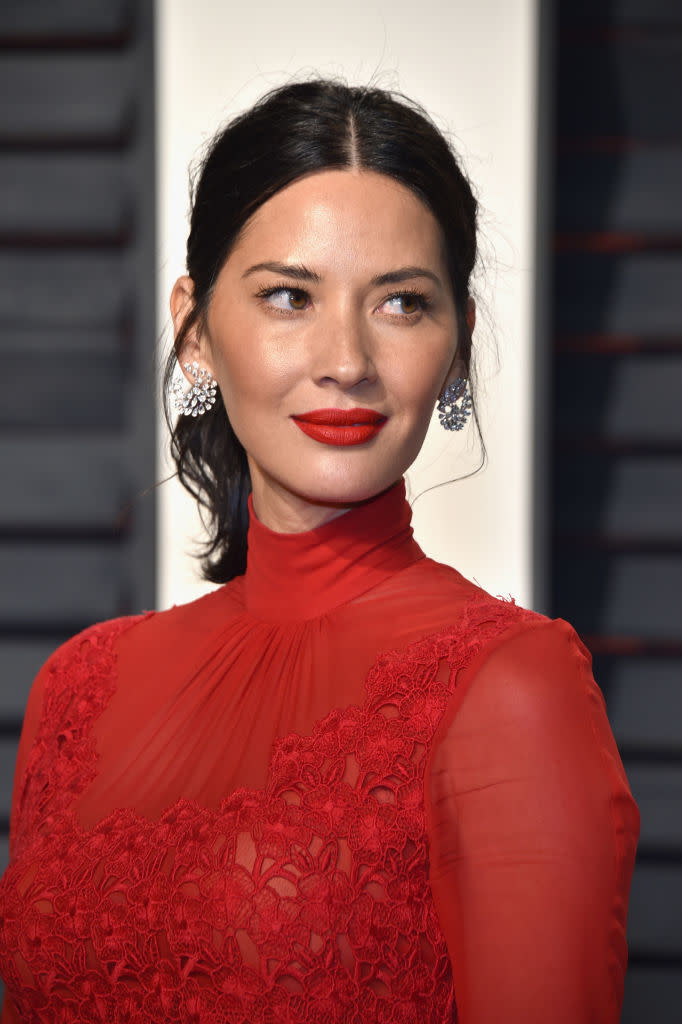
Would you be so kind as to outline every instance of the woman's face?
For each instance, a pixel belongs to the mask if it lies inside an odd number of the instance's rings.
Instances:
[[[366,171],[329,170],[301,178],[262,205],[247,224],[218,276],[203,327],[189,336],[182,357],[206,365],[217,380],[232,427],[247,452],[252,481],[254,509],[259,519],[272,529],[289,533],[312,528],[388,488],[401,477],[419,452],[440,390],[458,373],[456,312],[446,267],[442,231],[428,208],[409,190],[385,176]],[[174,288],[171,305],[177,330],[191,303],[191,280],[182,277]]]

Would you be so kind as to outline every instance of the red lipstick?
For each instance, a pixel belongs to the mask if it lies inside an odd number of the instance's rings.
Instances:
[[[358,445],[367,442],[376,436],[387,421],[387,417],[370,409],[357,408],[349,410],[339,409],[320,409],[293,416],[294,422],[308,436],[321,443],[338,446]]]

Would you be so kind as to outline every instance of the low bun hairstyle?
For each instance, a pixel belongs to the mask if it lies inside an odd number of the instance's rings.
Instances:
[[[169,404],[170,385],[187,333],[204,322],[216,280],[247,221],[268,199],[303,175],[327,169],[360,168],[386,175],[414,192],[432,212],[443,231],[448,269],[458,317],[458,355],[471,377],[471,336],[466,319],[471,275],[477,255],[477,202],[449,144],[424,111],[406,98],[378,88],[352,87],[332,80],[312,80],[278,87],[220,131],[209,146],[194,182],[186,268],[194,286],[194,304],[178,333],[165,372],[166,417],[171,431],[171,452],[181,483],[200,502],[210,535],[201,561],[204,578],[221,584],[246,571],[247,501],[251,486],[246,454],[231,426],[220,393],[213,408],[204,417],[173,417]]]

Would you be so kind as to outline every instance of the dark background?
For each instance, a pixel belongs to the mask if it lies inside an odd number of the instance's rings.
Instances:
[[[604,691],[611,721],[642,818],[641,839],[631,896],[629,923],[630,964],[622,1022],[677,1024],[682,1018],[682,4],[677,0],[561,0],[542,4],[540,74],[538,300],[536,438],[537,581],[538,607],[572,622],[593,651],[595,677]]]
[[[0,858],[5,864],[12,777],[20,724],[33,675],[56,645],[94,621],[153,606],[155,585],[155,513],[153,493],[141,496],[155,481],[155,408],[158,387],[154,370],[155,330],[153,3],[149,0],[2,0],[0,7],[0,355],[3,385],[0,413]]]

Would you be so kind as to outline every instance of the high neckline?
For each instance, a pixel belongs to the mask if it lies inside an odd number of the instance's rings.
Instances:
[[[290,622],[318,617],[366,592],[403,568],[424,557],[413,536],[410,507],[405,498],[405,484],[402,480],[382,494],[313,530],[290,534],[273,532],[256,518],[250,497],[247,566],[245,577],[245,597],[247,609],[256,616],[273,621]]]

